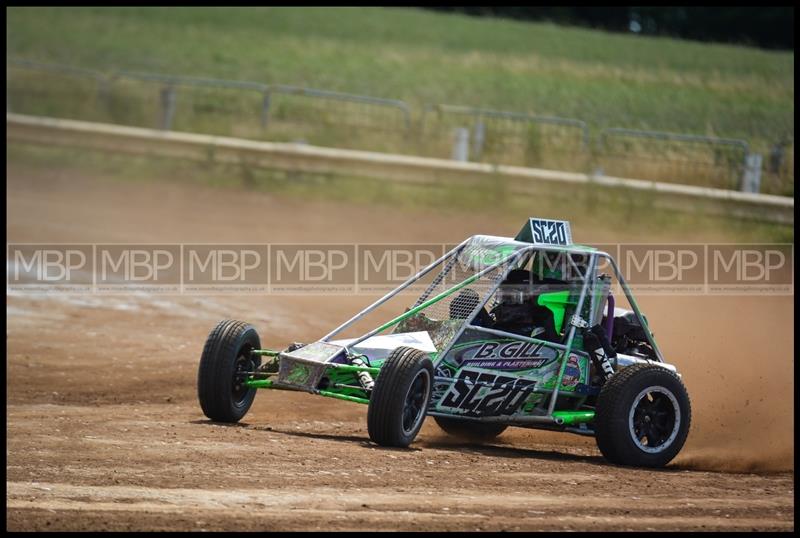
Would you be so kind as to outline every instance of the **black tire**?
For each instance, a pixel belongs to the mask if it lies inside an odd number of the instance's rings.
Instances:
[[[207,339],[200,360],[197,385],[199,402],[205,415],[213,421],[233,423],[238,422],[248,411],[254,400],[256,389],[245,387],[241,384],[242,376],[236,372],[252,371],[260,366],[260,356],[251,356],[250,351],[254,349],[260,349],[260,339],[255,329],[250,325],[240,321],[223,320],[213,329]]]
[[[440,417],[436,416],[434,419],[439,427],[446,432],[451,435],[475,442],[486,442],[492,440],[504,432],[508,426],[496,423],[483,423],[475,421],[446,417]]]
[[[663,467],[675,457],[683,446],[688,435],[691,419],[691,403],[685,387],[677,374],[658,365],[642,363],[623,368],[605,383],[597,399],[595,422],[596,442],[603,456],[612,463],[623,465],[645,467]]]
[[[410,347],[399,347],[393,351],[381,367],[370,396],[367,419],[369,436],[372,441],[382,446],[407,447],[411,444],[418,433],[424,421],[431,398],[434,375],[434,369],[431,361],[424,352]]]

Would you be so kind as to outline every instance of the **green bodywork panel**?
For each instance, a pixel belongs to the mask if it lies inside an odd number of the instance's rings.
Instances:
[[[512,338],[488,338],[485,333],[471,329],[466,331],[445,357],[435,363],[437,376],[448,377],[449,381],[437,381],[434,387],[433,407],[436,411],[457,415],[475,416],[506,415],[514,416],[536,414],[538,406],[554,388],[564,351],[544,340],[530,339],[526,342]],[[589,360],[587,355],[579,351],[572,351],[567,362],[566,370],[559,389],[560,394],[577,401],[585,395],[578,388],[587,385],[589,374]]]
[[[528,342],[510,338],[489,338],[474,330],[467,330],[443,359],[439,360],[437,352],[430,355],[436,369],[431,410],[459,416],[521,416],[542,414],[542,407],[555,385],[563,352],[547,341],[532,339]],[[333,364],[325,370],[322,383],[316,393],[323,396],[364,404],[369,404],[369,393],[361,387],[357,372],[368,372],[375,380],[385,359],[370,361],[368,366]],[[587,384],[589,373],[589,357],[579,351],[572,351],[570,355],[559,392],[576,406],[584,399],[578,388]],[[568,426],[593,420],[594,412],[573,408],[568,403],[568,408],[555,412],[553,416],[559,423]],[[245,384],[254,388],[274,388],[272,379],[249,379]],[[302,383],[309,371],[295,364],[289,376]]]
[[[567,308],[571,307],[574,308],[577,303],[577,299],[571,299],[571,293],[568,289],[562,291],[543,293],[538,297],[538,304],[547,307],[553,313],[555,330],[559,333],[562,333],[563,322]]]

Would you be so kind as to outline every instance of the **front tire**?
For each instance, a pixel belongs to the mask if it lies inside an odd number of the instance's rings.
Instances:
[[[369,436],[372,441],[382,446],[407,447],[411,444],[421,428],[430,402],[434,377],[434,369],[431,361],[424,352],[410,347],[399,347],[393,351],[382,366],[370,396],[367,419]]]
[[[603,386],[597,400],[595,423],[596,442],[603,456],[611,462],[622,465],[646,467],[663,467],[675,457],[683,446],[688,435],[691,419],[691,405],[687,391],[678,375],[658,365],[641,363],[626,367],[611,377]]]
[[[244,386],[244,372],[251,372],[260,366],[260,357],[251,355],[250,351],[260,348],[260,337],[251,325],[235,320],[223,320],[213,329],[207,339],[200,360],[197,385],[199,402],[206,417],[214,421],[232,423],[238,422],[248,411],[254,400],[256,389]]]
[[[494,423],[483,423],[475,421],[446,417],[440,417],[436,416],[434,418],[438,426],[448,434],[478,443],[491,441],[501,434],[507,429],[506,425]]]

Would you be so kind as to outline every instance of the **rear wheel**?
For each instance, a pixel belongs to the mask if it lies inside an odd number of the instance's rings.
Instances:
[[[605,458],[614,463],[624,465],[648,467],[663,467],[677,455],[687,438],[691,419],[691,406],[688,394],[678,375],[658,365],[641,363],[626,367],[611,377],[601,389],[596,406],[595,428],[597,445]]]
[[[434,418],[438,426],[447,433],[451,435],[463,438],[470,441],[481,442],[489,441],[497,437],[507,429],[506,425],[494,423],[483,423],[475,421],[446,417],[440,417],[436,416]]]
[[[421,428],[426,415],[431,396],[434,374],[433,364],[424,352],[410,347],[399,347],[393,351],[382,366],[370,396],[367,419],[370,439],[381,446],[407,447],[411,444]]]
[[[255,396],[256,389],[245,386],[246,372],[251,372],[260,366],[260,358],[249,353],[255,349],[260,349],[260,339],[255,329],[250,325],[240,321],[223,320],[212,330],[207,339],[201,356],[198,374],[198,396],[202,410],[209,419],[220,422],[238,422],[247,412],[251,406]]]

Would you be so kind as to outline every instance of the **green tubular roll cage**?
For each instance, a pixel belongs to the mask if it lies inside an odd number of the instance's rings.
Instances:
[[[648,325],[616,263],[609,254],[590,247],[579,245],[538,245],[507,239],[508,243],[503,249],[498,248],[498,259],[466,279],[431,297],[344,346],[345,351],[352,360],[358,357],[351,350],[355,345],[396,325],[462,289],[493,270],[504,267],[497,276],[494,286],[467,318],[458,332],[443,349],[431,354],[432,361],[444,357],[467,328],[478,328],[472,324],[479,310],[484,306],[495,289],[516,263],[524,259],[524,255],[540,252],[589,255],[589,262],[581,283],[580,294],[576,297],[569,289],[539,294],[538,303],[552,311],[556,330],[560,333],[568,326],[565,343],[553,346],[561,348],[557,377],[550,394],[546,416],[530,417],[530,421],[568,426],[589,422],[594,418],[594,410],[556,410],[555,408],[570,354],[575,349],[577,328],[587,322],[579,317],[588,296],[594,305],[598,298],[595,285],[598,260],[603,259],[607,261],[644,331],[658,362],[665,362]],[[326,363],[324,377],[327,381],[326,387],[315,387],[305,391],[328,397],[366,404],[370,403],[368,391],[359,384],[358,375],[363,372],[375,377],[380,376],[380,366],[367,366],[362,360],[361,364]],[[440,265],[452,256],[457,256],[471,240],[479,236],[472,236],[420,271],[398,287],[323,337],[319,342],[327,342],[334,336]],[[263,370],[251,375],[244,384],[253,388],[287,388],[274,386],[273,376],[277,373],[282,351],[260,349],[251,352],[268,359]],[[501,336],[532,342],[537,340],[507,333]],[[503,422],[502,417],[483,417],[475,420]],[[567,319],[569,312],[575,313]]]

